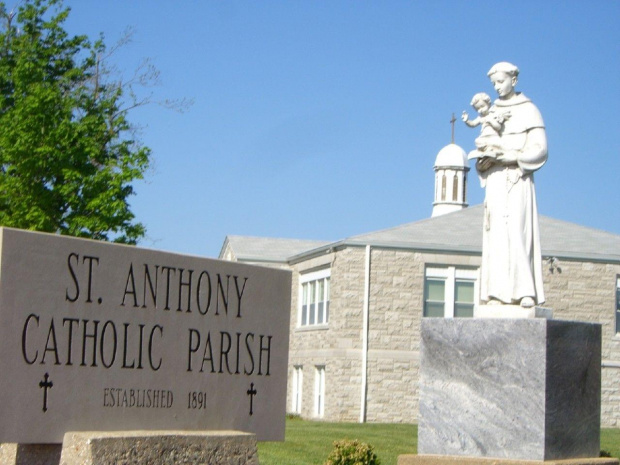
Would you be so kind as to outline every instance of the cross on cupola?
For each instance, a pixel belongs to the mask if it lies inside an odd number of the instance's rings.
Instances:
[[[452,113],[452,117],[450,121],[451,125],[451,143],[454,144],[455,142],[455,122],[457,121],[454,113]]]

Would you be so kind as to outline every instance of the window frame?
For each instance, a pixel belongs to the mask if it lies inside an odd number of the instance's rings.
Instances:
[[[455,318],[456,296],[456,282],[473,282],[474,286],[473,293],[473,302],[474,308],[479,301],[479,269],[472,267],[465,267],[449,265],[428,265],[425,270],[423,293],[423,317],[428,318],[432,317],[427,315],[427,304],[429,301],[427,293],[427,281],[431,280],[444,281],[444,313],[443,318]]]
[[[447,177],[445,172],[443,172],[441,180],[441,201],[445,203],[447,196]]]
[[[616,336],[620,336],[620,275],[616,275],[615,298],[615,322]]]
[[[323,418],[325,413],[325,396],[326,388],[325,390],[326,378],[326,365],[315,365],[315,382],[314,405],[314,416],[317,418]]]
[[[328,328],[329,320],[330,297],[331,291],[331,268],[326,268],[317,271],[301,274],[299,279],[297,328],[311,329],[314,328]],[[322,296],[319,296],[319,292],[322,288]],[[311,296],[309,290],[313,290],[313,296]]]
[[[458,197],[459,193],[459,188],[458,190],[459,184],[459,178],[457,173],[455,170],[453,177],[452,196],[452,200],[453,202],[457,202],[459,201]]]
[[[303,390],[303,365],[294,365],[293,369],[292,392],[292,402],[291,409],[292,413],[298,414],[302,414]]]

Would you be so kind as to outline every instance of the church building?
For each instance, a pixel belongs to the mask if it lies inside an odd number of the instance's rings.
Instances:
[[[466,200],[468,161],[464,150],[452,142],[438,153],[435,164],[435,189],[432,217],[383,230],[365,233],[334,242],[231,236],[226,237],[220,255],[221,259],[290,269],[292,273],[292,290],[287,410],[306,418],[332,421],[410,423],[417,422],[420,328],[421,318],[469,318],[479,298],[479,272],[482,244],[483,206],[468,207]],[[545,307],[552,308],[556,319],[602,323],[602,394],[601,417],[603,426],[620,426],[620,256],[620,235],[542,216],[539,220],[544,270]]]

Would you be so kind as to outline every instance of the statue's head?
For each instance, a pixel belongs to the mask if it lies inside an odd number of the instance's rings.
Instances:
[[[471,106],[478,112],[486,115],[491,105],[491,99],[489,95],[483,92],[481,92],[474,95],[470,103]]]
[[[506,99],[512,97],[515,93],[515,88],[518,79],[519,69],[513,64],[506,62],[499,62],[492,67],[487,74],[489,76],[500,99]]]

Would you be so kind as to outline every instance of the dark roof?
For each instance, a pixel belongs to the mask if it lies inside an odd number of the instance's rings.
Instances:
[[[227,238],[238,258],[257,257],[274,257],[283,262],[298,262],[329,249],[346,246],[369,246],[419,250],[423,251],[471,254],[480,254],[482,246],[482,234],[483,208],[481,204],[463,210],[386,229],[353,236],[337,242],[307,241],[283,239],[256,238],[241,236],[231,236]],[[543,216],[539,216],[542,255],[583,260],[620,263],[620,235],[607,232]]]
[[[483,205],[479,205],[455,212],[387,229],[354,236],[343,241],[351,245],[357,244],[437,251],[448,251],[466,253],[481,253],[482,243]],[[620,262],[620,235],[615,234],[540,215],[539,218],[541,245],[543,255],[587,260]]]
[[[272,238],[230,235],[226,238],[220,254],[221,259],[228,243],[230,244],[234,253],[236,258],[241,261],[272,262],[286,263],[289,257],[329,244],[331,242],[326,241]]]
[[[413,249],[425,249],[468,252],[480,253],[481,249],[482,238],[481,234],[482,216],[482,206],[477,206],[454,212],[386,229],[354,236],[346,239],[346,243],[353,244],[395,247]]]

